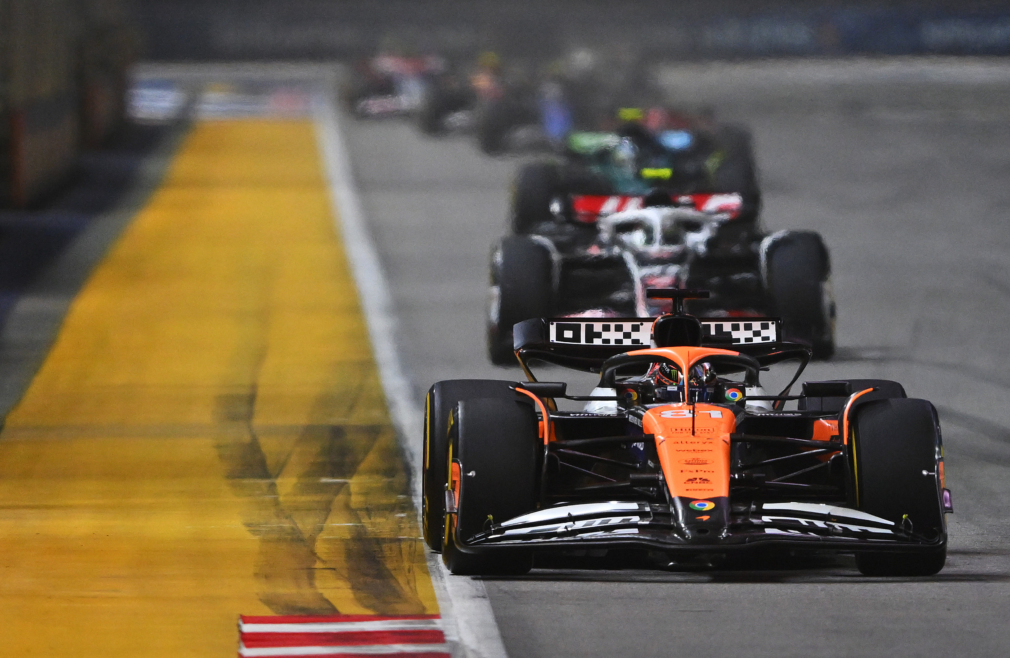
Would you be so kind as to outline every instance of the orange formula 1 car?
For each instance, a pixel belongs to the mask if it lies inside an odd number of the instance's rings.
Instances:
[[[780,321],[770,318],[700,320],[683,313],[683,299],[706,297],[705,291],[650,290],[649,297],[673,299],[673,313],[658,318],[529,320],[515,325],[515,352],[530,382],[462,380],[436,382],[427,395],[424,445],[423,518],[425,540],[454,574],[523,573],[531,568],[535,551],[565,555],[634,549],[677,562],[698,558],[716,560],[757,550],[825,550],[854,553],[859,570],[868,575],[932,575],[943,567],[947,552],[946,513],[952,512],[950,492],[945,488],[940,428],[936,411],[929,401],[907,398],[901,384],[884,380],[805,381],[798,396],[790,393],[811,356],[807,347],[780,342]],[[528,366],[533,360],[600,374],[599,383],[589,396],[567,395],[567,383],[537,382]],[[782,374],[780,393],[765,391],[761,382]],[[585,406],[575,411],[559,410],[574,403]]]

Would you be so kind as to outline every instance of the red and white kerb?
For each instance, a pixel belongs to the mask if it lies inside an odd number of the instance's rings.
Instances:
[[[378,616],[359,615],[339,615],[335,616],[242,616],[239,621],[240,641],[238,655],[243,658],[295,656],[302,657],[352,658],[362,656],[408,658],[450,658],[451,652],[441,628],[441,621],[438,615]]]

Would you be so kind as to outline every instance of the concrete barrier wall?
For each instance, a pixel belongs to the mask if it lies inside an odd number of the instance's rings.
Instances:
[[[147,58],[158,60],[306,59],[345,57],[371,52],[383,41],[407,43],[417,50],[462,54],[484,49],[535,51],[557,51],[573,45],[615,41],[635,44],[658,55],[683,59],[880,54],[1004,55],[1010,53],[1010,8],[1004,3],[970,1],[962,2],[860,3],[828,0],[756,3],[738,0],[673,2],[556,0],[550,2],[457,0],[205,0],[137,0],[134,9],[145,39]]]

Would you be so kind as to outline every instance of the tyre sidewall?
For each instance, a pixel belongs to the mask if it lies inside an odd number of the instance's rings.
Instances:
[[[526,236],[508,236],[492,252],[490,272],[490,285],[487,314],[487,335],[489,355],[492,362],[499,365],[514,362],[512,331],[516,323],[535,317],[550,317],[554,307],[554,264],[550,252],[545,246]]]
[[[425,418],[422,472],[422,528],[425,541],[432,550],[442,551],[445,513],[445,485],[447,481],[446,461],[450,415],[459,401],[477,397],[486,397],[492,395],[514,395],[511,388],[515,382],[490,380],[450,380],[437,383],[430,388],[425,401]]]
[[[532,565],[531,555],[524,551],[474,553],[466,550],[465,543],[477,534],[505,521],[535,510],[540,446],[537,429],[538,420],[532,406],[511,392],[511,396],[500,395],[493,398],[476,398],[462,401],[455,407],[453,428],[449,434],[450,446],[446,469],[448,474],[453,459],[459,463],[458,513],[446,515],[443,554],[443,561],[453,574],[525,573]]]
[[[871,401],[860,405],[851,414],[850,420],[852,449],[850,457],[857,504],[860,510],[900,524],[907,515],[916,534],[935,538],[938,545],[946,543],[946,526],[938,477],[938,462],[942,454],[942,443],[935,409],[928,401],[904,398]]]
[[[772,237],[763,246],[763,272],[765,287],[773,313],[783,319],[785,337],[811,344],[816,358],[828,358],[834,351],[834,305],[830,279],[830,260],[828,251],[819,234],[811,231],[790,231]]]
[[[555,196],[559,193],[560,176],[557,164],[550,162],[535,162],[523,166],[517,174],[512,187],[511,214],[511,230],[514,235],[530,234],[538,224],[552,220],[550,205]]]

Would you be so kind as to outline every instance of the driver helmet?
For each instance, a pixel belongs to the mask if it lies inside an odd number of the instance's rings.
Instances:
[[[565,64],[566,71],[569,77],[576,79],[585,78],[594,72],[597,66],[597,57],[589,48],[579,48],[570,53]]]
[[[661,362],[652,365],[646,375],[649,380],[651,380],[655,388],[655,395],[657,400],[670,402],[682,400],[681,374],[675,366],[665,362]]]
[[[660,362],[652,365],[646,376],[658,386],[675,386],[679,385],[681,379],[679,370],[674,366],[665,362]]]
[[[690,402],[706,402],[710,400],[714,392],[714,387],[717,381],[717,376],[713,367],[707,362],[703,362],[695,365],[690,369],[688,378],[689,388],[692,393]]]
[[[612,157],[614,165],[633,175],[637,172],[637,164],[639,152],[639,148],[630,137],[623,137],[614,148]]]
[[[684,379],[677,368],[666,362],[654,364],[647,373],[647,377],[652,380],[655,385],[657,399],[669,401],[706,402],[713,398],[715,386],[717,382],[717,374],[711,364],[704,362],[695,365],[689,370],[688,382],[691,395],[689,400],[685,397],[684,384]]]

